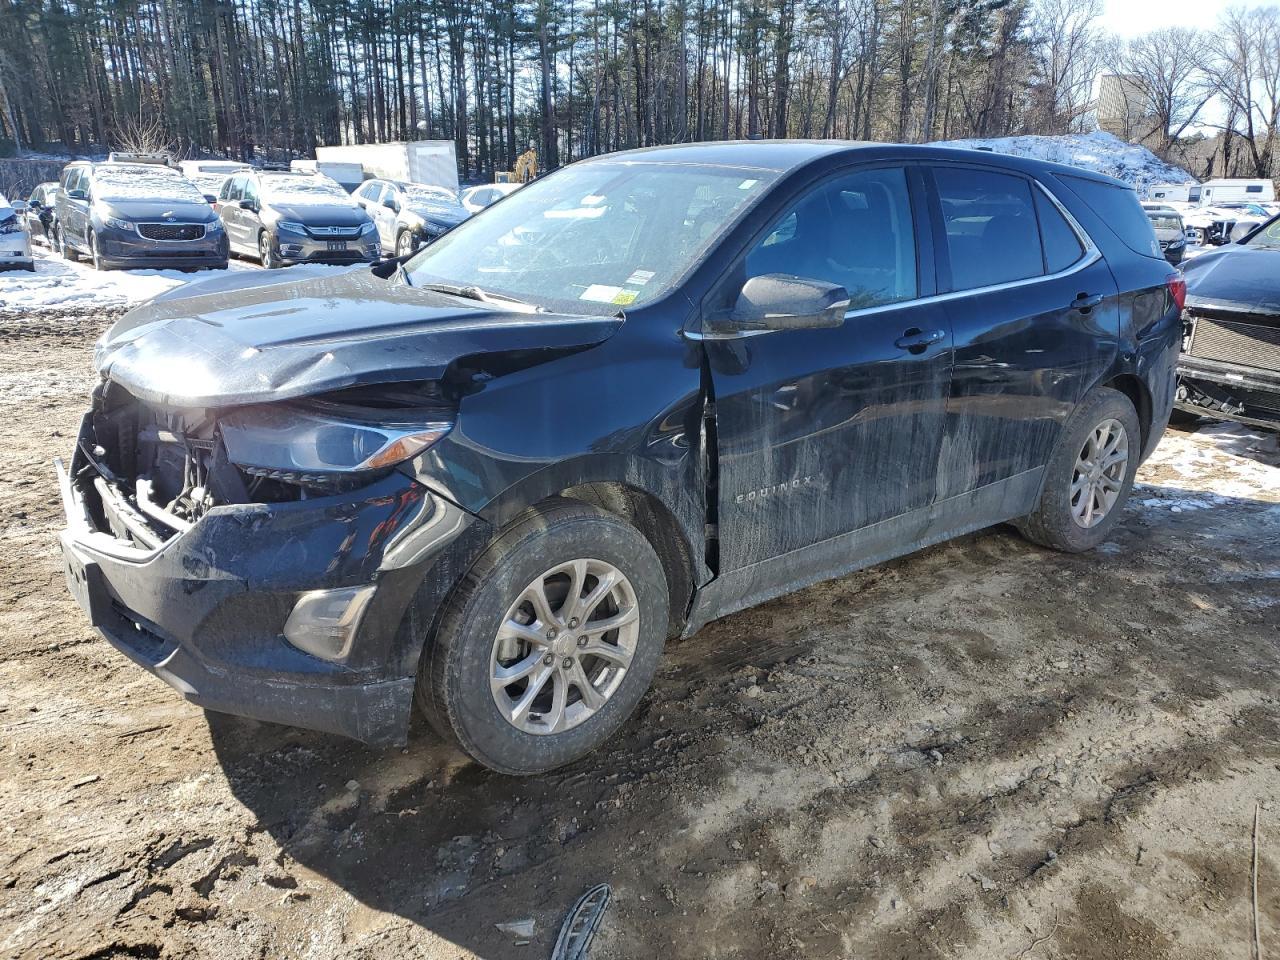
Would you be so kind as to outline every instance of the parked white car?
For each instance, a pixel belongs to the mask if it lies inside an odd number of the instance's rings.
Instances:
[[[4,196],[0,194],[0,270],[23,269],[34,272],[35,268],[31,250],[30,234],[19,214],[26,206],[25,202],[19,201],[17,207],[10,203]]]
[[[463,190],[460,196],[460,202],[467,211],[473,214],[477,213],[520,188],[523,184],[506,182],[478,185]]]

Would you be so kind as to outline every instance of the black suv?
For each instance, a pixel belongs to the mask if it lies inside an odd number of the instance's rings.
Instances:
[[[1237,242],[1224,245],[1191,261],[1185,268],[1187,287],[1183,350],[1179,364],[1174,417],[1181,422],[1193,421],[1200,416],[1236,421],[1273,430],[1280,429],[1280,216],[1275,216]]]
[[[750,142],[655,148],[579,162],[527,186],[405,261],[282,285],[230,275],[134,309],[97,346],[101,380],[61,483],[69,524],[61,538],[70,588],[106,638],[197,705],[386,743],[404,740],[414,699],[436,728],[485,765],[516,774],[547,770],[591,751],[632,713],[655,672],[665,640],[755,603],[989,525],[1012,520],[1034,542],[1074,552],[1100,544],[1120,517],[1137,468],[1163,434],[1171,407],[1184,285],[1165,262],[1134,192],[1112,179],[1038,161],[938,148],[817,142]]]

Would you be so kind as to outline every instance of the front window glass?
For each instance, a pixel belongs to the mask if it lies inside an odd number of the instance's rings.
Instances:
[[[106,164],[96,168],[92,181],[93,199],[107,202],[137,200],[163,200],[203,202],[204,197],[192,182],[175,171],[158,165],[146,164],[126,165],[122,164]]]
[[[555,309],[605,315],[653,300],[669,291],[746,207],[761,195],[776,174],[760,170],[689,164],[600,161],[571,166],[519,190],[483,216],[466,221],[426,248],[406,266],[413,284],[444,283],[471,286]]]
[[[975,289],[1039,276],[1044,273],[1044,262],[1037,220],[1029,182],[1020,177],[984,170],[939,167],[934,171],[942,211],[954,290]]]
[[[336,182],[326,177],[283,174],[264,177],[262,181],[262,196],[271,202],[290,203],[324,202],[332,198],[337,198],[350,201],[350,195]]]
[[[1265,249],[1280,250],[1280,215],[1262,227],[1245,242],[1248,246]]]
[[[825,182],[805,195],[747,255],[745,279],[766,274],[784,274],[836,284],[848,292],[852,309],[871,307],[911,299],[917,296],[915,237],[905,172],[898,168],[864,170]]]
[[[446,188],[428,185],[414,184],[400,184],[399,190],[409,204],[414,205],[427,204],[425,205],[455,204],[457,200],[453,193]]]

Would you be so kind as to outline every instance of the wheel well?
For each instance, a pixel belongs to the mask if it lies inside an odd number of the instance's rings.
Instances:
[[[592,482],[561,490],[558,496],[580,500],[619,516],[637,529],[652,545],[663,567],[669,594],[669,637],[677,636],[684,628],[694,586],[692,565],[689,550],[677,521],[665,504],[649,493],[617,482]]]
[[[1117,390],[1130,399],[1137,413],[1141,429],[1141,449],[1145,450],[1149,435],[1152,421],[1152,401],[1145,385],[1139,378],[1131,374],[1122,374],[1107,382],[1104,386]]]

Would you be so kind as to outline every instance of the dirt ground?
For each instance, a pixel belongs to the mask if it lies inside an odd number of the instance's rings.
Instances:
[[[1275,438],[1234,427],[1169,432],[1111,541],[1092,555],[1062,556],[1029,546],[1008,528],[996,528],[725,618],[670,651],[654,688],[621,736],[593,757],[552,775],[518,781],[483,771],[416,729],[407,749],[374,750],[329,736],[203,713],[94,636],[64,588],[54,546],[61,515],[49,461],[67,451],[89,382],[91,345],[107,316],[0,317],[0,508],[0,956],[30,958],[546,958],[565,911],[588,886],[607,880],[615,893],[591,956],[604,958],[1191,958],[1250,957],[1252,827],[1255,803],[1262,805],[1258,899],[1263,944],[1280,950],[1280,669],[1280,459]],[[534,942],[520,946],[495,923],[534,918]]]

